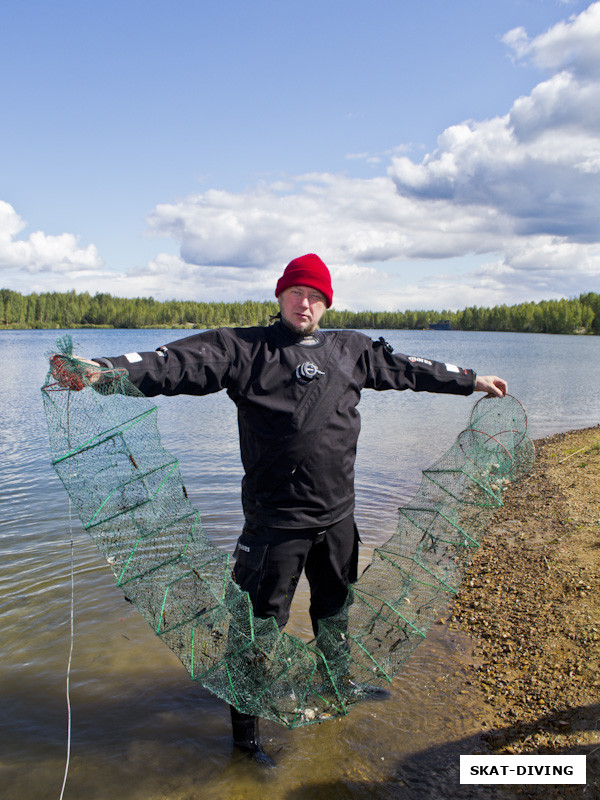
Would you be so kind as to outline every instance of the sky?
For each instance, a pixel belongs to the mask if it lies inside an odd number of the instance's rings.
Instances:
[[[116,296],[224,301],[273,299],[275,282],[291,258],[316,251],[332,270],[335,308],[357,310],[454,309],[570,297],[600,288],[600,2],[569,0],[258,0],[97,0],[93,5],[76,0],[6,0],[0,32],[0,287],[27,293],[47,291],[108,292]]]

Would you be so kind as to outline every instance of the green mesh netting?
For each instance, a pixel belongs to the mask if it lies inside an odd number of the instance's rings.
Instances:
[[[278,629],[273,619],[254,618],[249,596],[232,581],[230,557],[211,543],[182,483],[177,460],[160,445],[156,406],[132,386],[123,371],[98,369],[91,377],[85,374],[87,367],[74,359],[68,336],[58,344],[64,356],[49,373],[42,389],[53,463],[85,528],[106,558],[119,585],[163,641],[173,650],[194,679],[241,711],[277,721],[290,728],[344,714],[361,698],[360,685],[382,686],[391,681],[432,624],[443,614],[480,542],[491,515],[501,503],[505,484],[523,476],[533,465],[534,449],[526,434],[526,415],[515,398],[481,399],[474,407],[467,427],[444,456],[425,472],[413,501],[400,509],[397,530],[385,544],[375,550],[371,563],[349,591],[346,604],[335,616],[321,622],[317,640],[307,643]]]

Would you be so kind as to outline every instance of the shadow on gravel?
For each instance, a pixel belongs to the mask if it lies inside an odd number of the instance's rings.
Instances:
[[[561,714],[548,715],[528,724],[517,724],[421,751],[399,762],[392,776],[378,782],[349,782],[324,783],[294,790],[285,795],[285,800],[379,800],[509,800],[513,798],[523,799],[566,800],[577,798],[584,800],[600,800],[600,704],[566,710]],[[587,785],[460,785],[460,755],[514,753],[529,755],[552,755],[583,754],[587,756]],[[569,741],[574,734],[582,734],[587,732],[597,733],[594,743],[573,746]]]

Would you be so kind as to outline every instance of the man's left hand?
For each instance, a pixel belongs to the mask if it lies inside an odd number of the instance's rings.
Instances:
[[[508,387],[507,382],[503,379],[496,376],[477,376],[475,388],[475,391],[486,392],[486,397],[502,397],[506,395]]]

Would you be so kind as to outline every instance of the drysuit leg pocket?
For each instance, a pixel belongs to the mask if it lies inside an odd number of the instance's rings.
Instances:
[[[268,543],[259,541],[257,536],[243,532],[239,539],[233,556],[236,561],[233,571],[233,578],[243,591],[247,591],[254,606],[256,604],[268,548]]]

